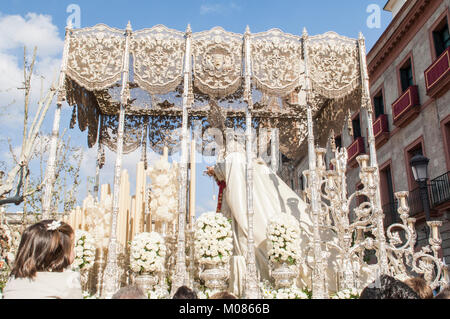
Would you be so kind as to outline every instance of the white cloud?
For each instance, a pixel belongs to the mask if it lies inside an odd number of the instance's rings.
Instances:
[[[196,207],[196,217],[198,217],[202,214],[207,212],[216,211],[217,205],[217,201],[216,201],[212,199],[207,200],[209,199],[204,198],[204,196],[199,197],[201,205],[197,204]]]
[[[216,13],[220,12],[223,7],[221,4],[202,4],[200,8],[200,14],[205,15],[203,14]]]
[[[30,106],[30,116],[34,115],[41,92],[42,84],[44,94],[57,77],[60,66],[60,57],[62,53],[64,40],[60,37],[57,26],[52,23],[51,16],[33,13],[29,13],[24,17],[17,15],[0,15],[0,74],[3,74],[0,78],[0,122],[5,123],[8,129],[19,129],[23,119],[24,90],[20,89],[23,85],[23,47],[27,48],[28,63],[30,64],[34,46],[37,46],[37,58],[31,83]],[[14,135],[12,131],[10,135]]]
[[[44,57],[58,54],[61,52],[63,45],[63,39],[60,38],[57,27],[52,22],[52,16],[33,13],[29,13],[24,17],[17,15],[0,15],[0,51],[12,50],[26,46],[31,50],[34,46],[38,46],[38,53],[39,57]]]
[[[235,3],[231,2],[226,4],[216,3],[210,3],[202,4],[200,7],[200,13],[201,15],[212,14],[229,14],[235,11],[241,11],[241,7]]]

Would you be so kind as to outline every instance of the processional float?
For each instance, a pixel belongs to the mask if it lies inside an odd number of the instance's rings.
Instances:
[[[407,216],[406,193],[396,194],[401,204],[399,208],[403,224],[397,224],[408,236],[407,243],[398,248],[400,237],[391,232],[395,225],[388,228],[389,242],[385,236],[379,186],[379,176],[373,130],[370,124],[368,130],[369,155],[359,157],[363,189],[350,196],[346,194],[345,179],[346,149],[335,150],[334,170],[327,170],[323,164],[323,150],[315,145],[325,146],[332,131],[340,131],[347,114],[361,108],[365,111],[368,123],[372,123],[372,109],[370,100],[364,38],[351,39],[332,32],[310,37],[304,29],[302,36],[291,35],[276,29],[254,34],[247,28],[244,34],[228,32],[219,27],[193,34],[189,25],[184,33],[161,25],[133,32],[130,23],[124,31],[101,24],[90,28],[74,29],[67,27],[49,158],[46,173],[46,186],[43,197],[43,218],[49,217],[61,107],[64,100],[73,107],[72,127],[78,122],[79,129],[88,131],[88,147],[97,144],[98,150],[95,191],[98,191],[100,169],[104,160],[104,145],[116,153],[112,206],[111,229],[103,278],[102,296],[109,297],[119,288],[119,276],[117,234],[120,177],[123,155],[142,147],[144,161],[147,147],[160,154],[165,146],[172,154],[181,149],[179,168],[179,202],[176,245],[176,261],[172,292],[188,281],[186,262],[186,224],[193,216],[187,218],[188,156],[189,130],[197,121],[203,132],[210,128],[219,128],[225,138],[231,128],[245,129],[248,237],[247,271],[245,275],[245,298],[260,297],[255,259],[253,232],[253,172],[252,161],[258,129],[270,129],[271,167],[276,168],[278,148],[289,158],[296,158],[307,152],[309,161],[307,197],[314,230],[310,244],[313,262],[310,266],[313,270],[312,283],[313,298],[328,298],[326,268],[329,251],[335,249],[339,257],[337,271],[341,289],[358,286],[356,267],[365,249],[375,249],[378,261],[376,268],[379,273],[396,274],[410,269],[423,274],[435,287],[443,282],[445,268],[438,256],[440,245],[437,223],[432,223],[432,254],[425,250],[418,255],[414,250],[414,222]],[[364,195],[369,199],[355,208],[356,219],[350,220],[350,202],[357,195]],[[338,233],[338,244],[323,242],[320,235],[324,228]],[[196,150],[201,151],[204,145],[197,143]],[[364,238],[364,233],[371,233],[372,237]]]

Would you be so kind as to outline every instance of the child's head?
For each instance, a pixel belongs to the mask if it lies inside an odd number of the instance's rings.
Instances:
[[[73,248],[74,242],[74,232],[71,226],[63,222],[52,220],[44,220],[27,228],[22,235],[15,261],[15,265],[10,274],[16,278],[33,278],[37,272],[44,272],[48,271],[61,272],[70,266],[74,259],[74,252]]]
[[[404,282],[419,295],[421,299],[431,299],[433,298],[433,294],[432,290],[425,280],[423,278],[419,277],[413,277],[415,278],[410,278],[405,281]]]

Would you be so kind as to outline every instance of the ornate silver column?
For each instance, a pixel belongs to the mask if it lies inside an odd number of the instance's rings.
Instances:
[[[361,74],[361,78],[363,90],[362,95],[362,106],[366,111],[366,117],[368,129],[368,138],[370,161],[370,166],[377,168],[374,175],[376,188],[375,191],[375,203],[377,218],[377,236],[379,248],[380,268],[380,274],[384,274],[388,273],[388,265],[386,245],[386,236],[385,238],[383,219],[384,215],[382,210],[380,188],[380,182],[379,173],[373,128],[372,111],[373,113],[372,104],[370,99],[369,82],[369,78],[367,68],[365,40],[362,33],[360,31],[358,42]]]
[[[144,163],[144,168],[147,169],[147,148],[148,130],[148,116],[145,120],[143,131],[143,134],[141,148],[141,161],[145,162]]]
[[[273,172],[277,174],[278,172],[279,165],[278,161],[279,153],[279,129],[277,128],[272,128],[271,131],[271,168]]]
[[[99,196],[98,191],[99,193],[99,189],[100,179],[99,181],[100,170],[103,165],[104,157],[104,151],[100,140],[102,127],[102,115],[100,112],[99,117],[99,125],[97,139],[97,144],[98,142],[97,149],[96,170],[95,180],[94,191],[94,195],[97,201],[98,199],[99,201]]]
[[[188,108],[191,102],[189,96],[189,79],[191,71],[191,43],[192,31],[189,24],[186,30],[185,62],[184,65],[184,83],[183,100],[182,123],[182,135],[181,152],[180,175],[179,204],[178,229],[177,248],[175,274],[172,283],[172,288],[171,295],[173,295],[179,287],[188,283],[186,264],[185,239],[186,210],[187,176],[187,158],[188,154],[187,150],[188,130]]]
[[[118,133],[114,181],[113,200],[113,207],[111,221],[111,230],[106,265],[104,272],[104,277],[103,281],[104,287],[102,293],[104,298],[111,298],[114,293],[119,289],[119,282],[120,270],[117,261],[118,248],[117,237],[117,221],[119,206],[120,178],[122,165],[123,145],[123,141],[125,114],[125,109],[128,103],[129,93],[128,83],[129,77],[129,45],[132,29],[129,21],[126,30],[126,39],[124,59],[124,66],[122,80],[121,103],[120,107]]]
[[[244,37],[245,67],[245,89],[244,98],[248,104],[246,110],[246,129],[245,133],[246,139],[246,175],[247,181],[246,185],[247,193],[247,212],[248,228],[247,239],[248,245],[247,250],[247,264],[245,282],[244,295],[246,299],[258,299],[260,295],[257,274],[255,255],[254,230],[253,188],[253,167],[252,132],[252,119],[251,110],[253,106],[251,91],[251,61],[250,30],[247,25]]]
[[[322,259],[321,238],[320,239],[319,224],[320,205],[319,196],[319,182],[316,170],[316,155],[314,142],[313,121],[312,109],[309,98],[310,88],[308,62],[308,54],[307,50],[308,34],[305,27],[302,34],[303,44],[303,50],[305,65],[306,97],[308,140],[309,177],[307,182],[310,189],[311,195],[310,203],[313,225],[313,233],[312,244],[314,259],[313,274],[312,283],[313,299],[321,299],[328,298],[328,294],[325,283],[326,279],[325,272],[323,268],[324,264]]]
[[[50,218],[51,203],[53,190],[53,186],[56,168],[56,156],[58,144],[61,109],[62,103],[65,99],[65,89],[64,91],[65,84],[69,46],[72,27],[70,22],[66,27],[65,41],[64,46],[62,61],[61,71],[59,76],[57,105],[55,110],[54,119],[50,144],[49,157],[47,163],[45,179],[45,183],[42,201],[42,219],[45,220]]]

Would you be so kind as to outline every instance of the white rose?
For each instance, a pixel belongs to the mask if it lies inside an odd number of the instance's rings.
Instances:
[[[155,182],[156,180],[156,184],[161,187],[164,187],[169,184],[169,177],[167,175],[163,174],[162,174],[158,176],[157,175]]]

